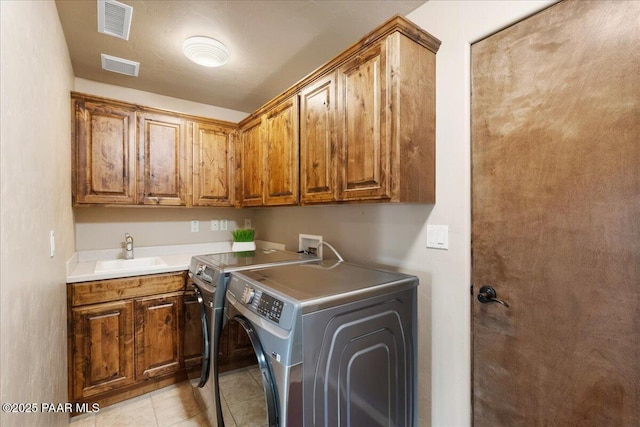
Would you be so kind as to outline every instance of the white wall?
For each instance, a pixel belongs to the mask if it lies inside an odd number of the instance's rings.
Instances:
[[[436,205],[367,205],[265,209],[257,212],[256,225],[259,230],[266,230],[266,239],[282,241],[297,247],[297,233],[321,234],[350,260],[386,265],[419,275],[421,282],[418,295],[419,365],[418,405],[420,426],[468,426],[471,422],[470,286],[471,282],[470,231],[470,44],[517,21],[550,4],[546,1],[448,1],[430,0],[407,17],[443,42],[437,56],[436,88],[437,200]],[[426,224],[449,225],[449,251],[426,249]]]
[[[0,170],[1,191],[0,242],[1,249],[0,298],[1,327],[0,402],[67,403],[66,279],[65,261],[74,252],[74,234],[70,192],[70,115],[69,92],[74,84],[71,64],[54,1],[1,1],[0,6],[1,93]],[[68,424],[68,413],[11,414],[3,411],[0,415],[1,426],[53,426]],[[49,230],[54,230],[56,239],[56,252],[54,258],[49,257]]]

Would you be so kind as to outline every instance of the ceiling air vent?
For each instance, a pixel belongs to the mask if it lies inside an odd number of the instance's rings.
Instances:
[[[98,12],[98,32],[128,40],[130,31],[133,7],[114,0],[97,0]]]
[[[136,77],[138,76],[139,69],[140,63],[104,54],[101,55],[102,68],[105,70],[123,74]]]

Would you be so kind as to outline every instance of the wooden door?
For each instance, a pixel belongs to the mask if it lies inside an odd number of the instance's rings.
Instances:
[[[234,175],[233,158],[233,141],[234,129],[200,122],[194,122],[193,129],[193,206],[231,206],[233,202]]]
[[[640,58],[640,2],[563,1],[472,46],[472,141],[473,409],[475,426],[640,426]],[[509,308],[496,302],[481,304],[477,298],[482,285],[491,285]]]
[[[201,366],[203,357],[203,332],[201,316],[201,307],[194,292],[186,292],[183,297],[183,323],[182,328],[183,349],[182,351],[185,368],[188,370],[197,369]]]
[[[297,204],[298,200],[299,165],[298,122],[298,105],[297,96],[293,96],[266,113],[264,118],[265,140],[265,205],[288,205]]]
[[[98,304],[72,309],[73,332],[72,367],[71,377],[73,386],[72,393],[74,401],[78,401],[132,384],[134,380],[133,304],[129,301]]]
[[[74,143],[73,181],[74,185],[73,193],[75,205],[82,204],[135,204],[136,192],[135,155],[135,110],[121,106],[86,101],[75,97],[72,102],[75,108]]]
[[[339,96],[338,103],[339,176],[339,199],[347,200],[388,199],[390,195],[389,190],[390,147],[387,132],[388,127],[387,118],[387,62],[386,45],[384,40],[366,49],[338,69]]]
[[[182,312],[182,294],[168,294],[163,296],[156,296],[135,300],[136,379],[144,379],[156,377],[177,372],[180,367],[182,348],[179,324]]]
[[[238,189],[239,193],[237,198],[241,206],[263,206],[263,187],[264,167],[262,118],[259,117],[248,122],[240,131],[240,139],[238,149],[237,175],[240,184]]]
[[[336,131],[335,127],[336,119],[336,93],[335,72],[325,77],[304,88],[300,94],[300,198],[302,203],[327,202],[336,201]]]
[[[187,184],[190,171],[187,170],[186,122],[182,117],[144,112],[140,112],[138,116],[139,137],[138,144],[138,182],[139,200],[142,204],[153,205],[187,206]]]

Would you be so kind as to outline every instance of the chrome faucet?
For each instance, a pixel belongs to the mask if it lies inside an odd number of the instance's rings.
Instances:
[[[129,233],[125,233],[125,259],[133,259],[134,257],[133,242],[133,238]]]

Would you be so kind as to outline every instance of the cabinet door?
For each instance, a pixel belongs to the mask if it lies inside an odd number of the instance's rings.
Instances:
[[[139,133],[138,148],[138,182],[139,200],[142,204],[153,205],[187,206],[187,184],[189,176],[186,141],[186,122],[183,118],[173,116],[141,112],[138,116],[138,129]]]
[[[183,298],[183,317],[184,321],[182,329],[183,335],[183,358],[185,367],[189,370],[199,368],[202,362],[203,348],[203,334],[201,316],[201,308],[194,293],[188,291]]]
[[[298,204],[298,161],[298,111],[297,96],[293,96],[265,114],[264,122],[265,130],[265,157],[266,161],[265,178],[265,205],[285,205]]]
[[[233,199],[233,190],[234,186],[233,179],[233,141],[234,129],[202,123],[194,122],[193,127],[193,206],[231,206]]]
[[[74,99],[75,121],[73,129],[74,135],[73,189],[74,205],[89,204],[134,204],[136,195],[135,156],[135,110],[120,106]]]
[[[335,201],[336,195],[336,133],[335,126],[336,94],[335,73],[328,76],[303,89],[300,94],[300,184],[301,202],[306,203]]]
[[[389,169],[390,163],[388,133],[390,125],[387,121],[387,78],[386,71],[387,63],[385,42],[381,41],[367,49],[347,62],[338,70],[339,82],[338,125],[340,154],[339,159],[339,199],[347,200],[389,199]]]
[[[72,391],[73,399],[77,401],[102,393],[114,390],[132,384],[134,380],[134,367],[133,305],[131,301],[124,301],[92,305],[72,309],[72,328],[73,334],[72,365],[70,374],[72,378]]]
[[[180,368],[181,352],[181,341],[179,324],[182,311],[182,294],[169,294],[162,296],[158,296],[135,300],[136,377],[138,380],[156,377],[177,372]]]
[[[239,186],[239,190],[238,199],[241,206],[259,206],[263,205],[263,182],[264,172],[262,118],[258,118],[247,123],[241,130],[238,152],[239,158],[238,166]]]

